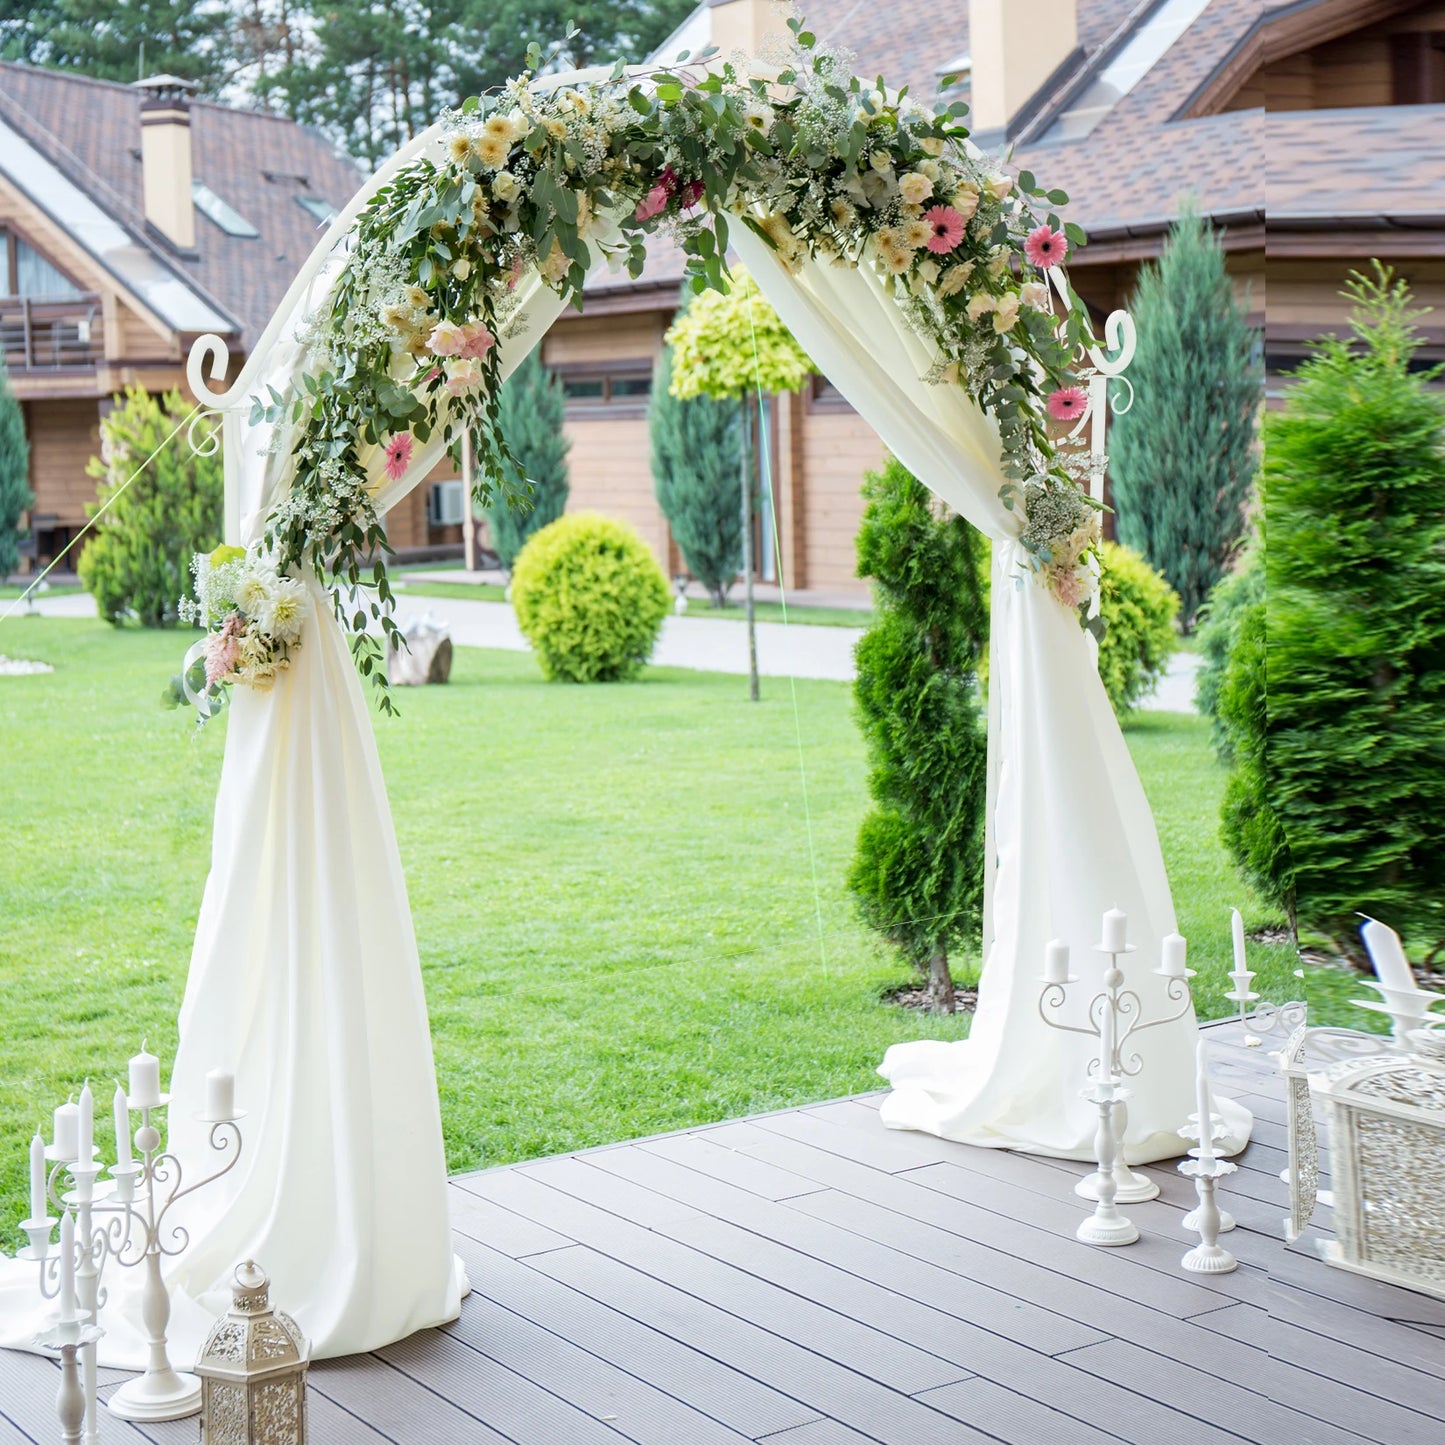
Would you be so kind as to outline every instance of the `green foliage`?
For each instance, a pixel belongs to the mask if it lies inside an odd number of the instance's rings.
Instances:
[[[92,458],[87,474],[100,479],[99,506],[118,498],[99,520],[82,550],[78,569],[82,582],[95,598],[101,615],[114,624],[132,615],[145,626],[174,626],[178,600],[190,587],[189,567],[196,552],[210,552],[221,540],[223,492],[221,459],[194,455],[183,431],[163,447],[162,442],[192,410],[178,391],[157,398],[133,387],[101,423],[102,458]]]
[[[512,485],[506,490],[520,495],[530,492],[530,507],[494,496],[485,508],[491,542],[503,568],[510,571],[527,538],[562,515],[570,491],[566,458],[571,445],[563,432],[565,404],[561,388],[534,349],[502,386],[498,419],[511,444]]]
[[[1230,659],[1243,622],[1250,609],[1263,604],[1266,595],[1263,533],[1250,539],[1239,565],[1215,586],[1199,616],[1198,643],[1204,661],[1197,674],[1196,704],[1200,713],[1211,720],[1213,742],[1221,762],[1231,766],[1235,756],[1235,744],[1220,714],[1219,701]]]
[[[1245,526],[1245,511],[1257,465],[1254,425],[1264,392],[1258,333],[1246,325],[1244,307],[1235,300],[1218,237],[1191,206],[1180,215],[1158,261],[1141,272],[1130,306],[1138,329],[1138,351],[1128,373],[1135,392],[1133,404],[1113,425],[1110,451],[1119,540],[1145,555],[1180,595],[1183,626],[1190,630],[1201,604],[1227,568]]]
[[[1221,808],[1221,839],[1242,877],[1267,903],[1283,912],[1293,932],[1297,925],[1295,874],[1288,841],[1271,797],[1267,612],[1263,595],[1237,609],[1233,627],[1233,637],[1216,696],[1217,725],[1214,743],[1229,753],[1231,768]]]
[[[33,495],[28,483],[29,461],[29,444],[25,433],[23,412],[11,388],[3,355],[0,351],[0,582],[17,567],[20,516],[33,504]]]
[[[659,361],[648,408],[656,498],[691,574],[708,589],[714,607],[722,607],[742,563],[742,540],[739,492],[743,457],[740,408],[735,400],[699,396],[682,401],[671,390],[672,349],[667,347]]]
[[[1099,673],[1115,713],[1122,716],[1150,691],[1164,672],[1177,643],[1174,623],[1179,607],[1179,598],[1163,577],[1134,550],[1106,541],[1101,548],[1103,564],[1100,588],[1100,612],[1107,626],[1099,645]]]
[[[681,400],[704,396],[721,399],[740,398],[760,390],[765,393],[797,390],[817,369],[743,267],[734,264],[728,293],[712,290],[696,295],[670,326],[665,338],[672,351],[670,390]]]
[[[1301,923],[1334,939],[1342,951],[1353,950],[1357,909],[1387,921],[1424,949],[1445,943],[1445,695],[1445,400],[1428,386],[1437,372],[1410,369],[1421,342],[1407,286],[1378,263],[1372,278],[1355,275],[1345,292],[1354,301],[1353,340],[1327,338],[1300,369],[1283,410],[1267,418],[1265,476],[1269,536],[1267,558],[1269,736],[1267,783],[1292,853]]]
[[[858,537],[858,573],[875,581],[876,619],[857,645],[854,696],[868,751],[871,807],[863,821],[847,882],[866,921],[928,976],[935,1008],[951,1003],[950,957],[977,938],[981,926],[987,730],[977,671],[987,638],[987,541],[960,517],[945,514],[923,485],[891,456],[882,471],[864,476],[866,507]]]
[[[533,647],[545,678],[577,682],[628,680],[638,674],[652,653],[671,602],[667,580],[650,550],[631,526],[596,513],[584,511],[564,516],[533,535],[518,557],[512,575],[512,598],[520,628]]]

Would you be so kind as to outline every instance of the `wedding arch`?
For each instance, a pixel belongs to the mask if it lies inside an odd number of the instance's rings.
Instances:
[[[197,1148],[203,1126],[186,1124],[212,1066],[232,1068],[251,1117],[248,1148],[225,1199],[189,1220],[192,1245],[171,1276],[181,1352],[238,1259],[258,1258],[322,1356],[368,1350],[456,1314],[464,1283],[452,1257],[441,1129],[425,1001],[403,876],[359,673],[380,681],[380,646],[393,631],[382,518],[466,434],[487,486],[506,488],[506,440],[497,427],[497,388],[602,263],[642,271],[647,236],[664,229],[682,245],[695,286],[723,286],[731,246],[821,369],[892,450],[949,505],[993,538],[985,959],[977,1016],[966,1043],[918,1043],[889,1051],[884,1122],[971,1142],[1091,1158],[1095,1113],[1077,1097],[1088,1044],[1041,1023],[1036,982],[1048,939],[1065,938],[1085,968],[1105,908],[1126,910],[1137,951],[1128,978],[1149,1009],[1164,998],[1151,969],[1175,917],[1151,813],[1101,683],[1084,621],[1097,606],[1100,453],[1081,430],[1132,344],[1117,314],[1102,351],[1058,264],[1076,233],[1055,214],[1064,197],[990,165],[970,143],[958,106],[929,109],[856,77],[796,23],[792,54],[765,73],[703,57],[670,69],[525,76],[447,116],[388,162],[333,224],[230,388],[223,343],[203,337],[190,358],[192,390],[224,418],[226,544],[198,578],[208,606],[208,696],[233,689],[212,854],[184,1004],[173,1084],[176,1149]],[[1132,1163],[1180,1152],[1175,1126],[1193,1107],[1192,1013],[1139,1039],[1145,1070],[1125,1136]],[[120,1364],[140,1335],[112,1324],[105,1351]],[[241,592],[256,599],[239,614],[223,602]],[[1234,1108],[1229,1119],[1242,1140],[1249,1116]],[[1075,423],[1060,444],[1049,422]]]

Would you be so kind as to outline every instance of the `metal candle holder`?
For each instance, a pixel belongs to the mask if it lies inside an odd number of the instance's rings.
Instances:
[[[1103,989],[1088,1002],[1087,1024],[1068,1024],[1055,1016],[1066,1002],[1068,986],[1079,980],[1071,973],[1062,980],[1044,979],[1039,1001],[1040,1016],[1049,1027],[1100,1039],[1100,1052],[1087,1065],[1091,1081],[1080,1094],[1099,1109],[1099,1121],[1095,1137],[1096,1171],[1079,1184],[1077,1193],[1096,1201],[1095,1211],[1078,1228],[1077,1237],[1084,1242],[1108,1246],[1126,1245],[1138,1239],[1138,1228],[1117,1209],[1118,1202],[1136,1202],[1157,1196],[1158,1188],[1144,1176],[1127,1169],[1122,1156],[1122,1140],[1127,1123],[1126,1102],[1133,1094],[1122,1081],[1140,1074],[1144,1063],[1138,1052],[1125,1046],[1136,1032],[1179,1020],[1192,1005],[1187,981],[1195,971],[1166,972],[1162,964],[1151,972],[1167,980],[1167,997],[1180,1006],[1172,1013],[1146,1020],[1138,993],[1125,987],[1119,956],[1137,951],[1127,942],[1118,952],[1100,943],[1094,949],[1110,959],[1103,976]]]
[[[165,1223],[173,1204],[229,1173],[239,1160],[242,1141],[239,1122],[246,1112],[235,1109],[228,1118],[196,1117],[211,1125],[209,1147],[231,1158],[215,1172],[184,1187],[182,1164],[174,1154],[161,1151],[161,1135],[150,1116],[169,1105],[170,1096],[161,1094],[153,1105],[128,1100],[130,1110],[139,1110],[142,1121],[133,1138],[142,1162],[117,1163],[107,1168],[66,1158],[52,1144],[45,1157],[53,1163],[47,1182],[47,1197],[54,1210],[75,1215],[75,1285],[83,1326],[74,1340],[55,1338],[64,1363],[79,1351],[86,1445],[98,1445],[95,1342],[102,1333],[96,1326],[107,1295],[100,1281],[106,1263],[113,1258],[121,1267],[146,1267],[141,1316],[148,1334],[148,1362],[144,1373],[122,1386],[108,1401],[109,1411],[120,1418],[143,1421],[180,1419],[200,1409],[200,1381],[193,1375],[176,1372],[168,1360],[166,1330],[170,1315],[170,1298],[161,1273],[161,1259],[181,1254],[190,1238],[182,1225]],[[25,1220],[22,1225],[31,1242],[18,1256],[39,1263],[41,1296],[53,1300],[60,1292],[61,1259],[50,1243],[56,1217]],[[97,1190],[97,1177],[104,1172],[112,1179]],[[63,1374],[61,1406],[69,1409]],[[61,1192],[62,1176],[69,1176],[69,1188]],[[64,1333],[66,1320],[55,1328]]]

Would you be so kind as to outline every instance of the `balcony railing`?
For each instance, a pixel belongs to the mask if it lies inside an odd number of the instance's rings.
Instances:
[[[90,368],[104,357],[104,338],[100,297],[87,295],[53,300],[27,297],[0,298],[0,341],[8,368],[13,372],[38,372]]]

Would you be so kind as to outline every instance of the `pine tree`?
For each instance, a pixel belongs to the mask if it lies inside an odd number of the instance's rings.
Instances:
[[[526,510],[510,507],[501,494],[485,508],[491,542],[503,568],[509,571],[529,536],[562,515],[570,492],[566,457],[571,444],[563,433],[565,403],[560,387],[534,349],[503,385],[500,400],[500,430],[507,438],[523,475],[513,479],[513,491],[531,483],[531,508]]]
[[[1119,540],[1143,554],[1181,596],[1181,623],[1187,632],[1213,586],[1225,572],[1246,526],[1246,509],[1256,469],[1255,424],[1264,389],[1257,332],[1246,325],[1243,306],[1234,299],[1219,240],[1192,207],[1183,210],[1158,260],[1141,273],[1130,305],[1138,331],[1138,352],[1127,374],[1135,390],[1132,406],[1116,419],[1111,449],[1111,470]]]
[[[215,94],[224,84],[228,72],[230,13],[223,5],[196,5],[193,0],[49,0],[47,23],[36,34],[30,58],[49,67],[127,83],[152,75],[169,74],[196,81],[204,93]]]
[[[649,409],[653,475],[657,500],[691,575],[707,588],[714,608],[723,606],[742,561],[741,514],[737,489],[742,459],[739,402],[702,396],[684,400],[671,395],[672,351],[666,347],[655,374]]]
[[[192,410],[178,391],[158,399],[135,387],[102,422],[102,458],[93,458],[87,472],[100,480],[99,505],[115,500],[98,521],[78,561],[81,581],[95,598],[100,615],[116,625],[133,616],[144,626],[174,626],[180,597],[190,589],[190,568],[195,553],[211,551],[221,539],[223,486],[220,457],[196,455],[180,435],[162,446],[162,442]]]
[[[875,619],[857,646],[854,693],[868,750],[871,808],[862,823],[848,883],[865,919],[928,978],[930,1006],[951,1012],[955,995],[950,959],[978,937],[981,924],[987,755],[986,719],[977,672],[987,644],[988,540],[957,516],[948,515],[901,463],[890,457],[882,471],[865,476],[866,508],[858,536],[858,573],[875,581]]]
[[[21,517],[34,501],[28,481],[29,467],[29,446],[25,431],[22,408],[13,393],[3,355],[0,350],[0,581],[17,568]]]
[[[1429,386],[1440,370],[1411,370],[1421,340],[1407,287],[1377,263],[1373,277],[1354,276],[1345,291],[1355,304],[1351,339],[1325,339],[1299,371],[1283,410],[1266,418],[1265,454],[1268,717],[1267,790],[1291,852],[1300,923],[1331,937],[1342,951],[1354,952],[1358,910],[1382,919],[1425,948],[1445,946],[1445,644],[1445,400]]]

